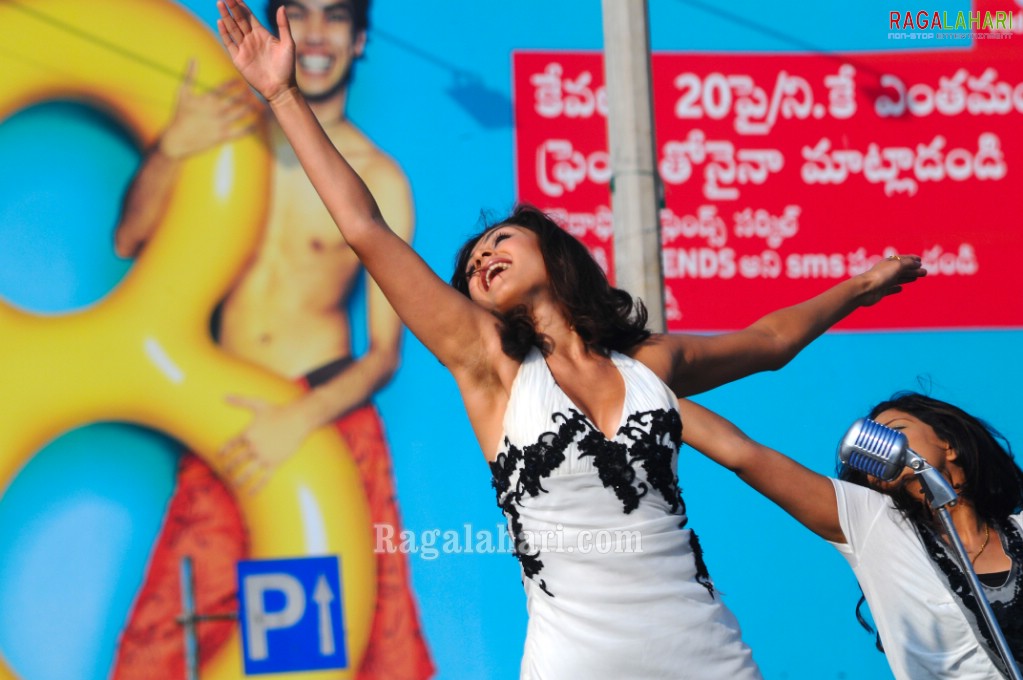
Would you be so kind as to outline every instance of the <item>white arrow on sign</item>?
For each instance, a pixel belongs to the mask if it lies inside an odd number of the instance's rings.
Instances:
[[[330,604],[334,599],[334,595],[324,575],[320,575],[312,599],[317,603],[319,610],[319,621],[320,653],[324,656],[332,656],[335,652],[335,647],[331,615]]]

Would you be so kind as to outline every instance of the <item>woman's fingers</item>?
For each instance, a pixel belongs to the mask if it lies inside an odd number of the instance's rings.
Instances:
[[[290,25],[287,15],[286,9],[283,5],[278,8],[276,19],[277,20],[278,34],[283,39],[291,40]]]
[[[233,59],[238,50],[225,25],[224,21],[217,19],[217,27],[222,43],[225,47]]]
[[[242,0],[227,0],[229,6],[239,28],[243,35],[252,31],[252,13]]]
[[[218,27],[218,31],[225,46],[230,50],[236,50],[238,42],[243,38],[242,34],[234,18],[223,1],[218,1],[217,5],[220,16],[217,22]]]

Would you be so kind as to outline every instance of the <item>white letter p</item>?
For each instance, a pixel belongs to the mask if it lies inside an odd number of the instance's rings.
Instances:
[[[267,631],[290,627],[300,620],[305,610],[305,594],[301,582],[285,573],[248,576],[244,581],[244,593],[246,608],[246,623],[249,634],[250,659],[258,661],[266,659],[268,655]],[[264,592],[274,590],[284,593],[286,603],[281,610],[274,612],[264,612]]]

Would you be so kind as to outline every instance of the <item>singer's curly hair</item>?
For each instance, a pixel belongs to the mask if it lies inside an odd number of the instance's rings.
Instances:
[[[962,488],[957,489],[958,494],[972,502],[978,515],[986,522],[1003,523],[1008,516],[1023,510],[1023,471],[1015,461],[1009,444],[1005,437],[986,422],[951,404],[914,392],[900,392],[870,409],[869,417],[873,418],[886,410],[895,409],[913,416],[931,427],[936,435],[957,452],[956,462],[963,470],[965,478]],[[929,509],[901,488],[892,494],[896,507],[911,520],[918,522],[933,523]],[[866,475],[845,465],[839,465],[838,478],[865,486],[871,486]]]
[[[553,294],[567,317],[588,347],[604,355],[613,350],[625,353],[650,337],[651,333],[646,329],[647,312],[642,302],[623,290],[611,286],[605,274],[583,244],[563,229],[549,216],[534,206],[520,203],[507,218],[484,229],[467,240],[458,252],[449,284],[468,297],[469,289],[466,271],[474,246],[485,234],[505,226],[520,227],[536,233]],[[507,355],[522,360],[532,346],[538,346],[546,355],[551,349],[549,339],[537,332],[530,311],[521,305],[505,314],[497,314],[501,327],[502,348]]]

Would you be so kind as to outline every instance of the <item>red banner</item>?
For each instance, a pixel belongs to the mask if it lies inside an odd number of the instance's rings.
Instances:
[[[1023,244],[1020,198],[1023,186],[1023,35],[976,31],[973,49],[837,55],[654,54],[652,64],[658,169],[666,192],[661,218],[669,326],[671,330],[726,329],[744,326],[768,307],[805,299],[833,283],[865,270],[880,258],[896,252],[922,255],[929,279],[897,304],[886,303],[852,316],[840,326],[849,329],[990,328],[1023,326],[1023,304],[1018,267]],[[514,57],[518,198],[547,210],[583,241],[613,276],[606,96],[601,53],[519,52]]]

